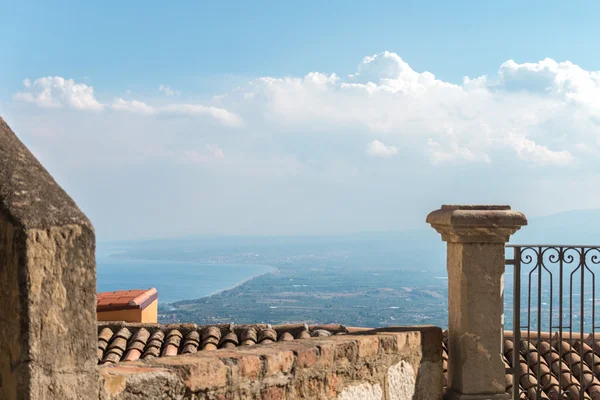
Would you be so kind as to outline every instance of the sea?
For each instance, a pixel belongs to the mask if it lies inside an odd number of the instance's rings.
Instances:
[[[157,288],[161,304],[166,304],[184,300],[196,299],[214,294],[224,290],[230,289],[254,277],[273,272],[275,268],[265,265],[241,264],[207,264],[179,261],[133,259],[119,258],[117,250],[98,248],[96,253],[97,269],[97,291],[102,292],[119,290]]]

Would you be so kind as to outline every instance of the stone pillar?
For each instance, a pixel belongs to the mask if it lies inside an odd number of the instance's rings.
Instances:
[[[97,335],[96,318],[95,237],[92,225],[74,202],[19,140],[0,117],[0,400],[98,400],[98,380],[96,360]]]
[[[428,215],[427,222],[442,235],[442,240],[447,242],[447,256],[449,311],[448,328],[449,335],[448,386],[448,399],[490,400],[509,399],[511,395],[506,393],[505,368],[502,357],[503,327],[503,276],[505,268],[505,245],[511,235],[528,223],[525,217],[521,212],[512,211],[509,206],[452,206],[445,205]]]

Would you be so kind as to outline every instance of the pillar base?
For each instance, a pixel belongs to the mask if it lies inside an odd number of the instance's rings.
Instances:
[[[464,394],[456,392],[450,390],[444,395],[444,400],[511,400],[512,396],[510,393],[498,394]]]

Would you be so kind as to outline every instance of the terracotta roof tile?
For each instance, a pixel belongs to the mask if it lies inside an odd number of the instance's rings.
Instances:
[[[294,337],[288,332],[282,332],[284,333],[280,335],[278,339],[278,341],[293,341],[294,339]]]
[[[273,326],[264,324],[246,325],[226,325],[198,326],[194,324],[177,324],[169,325],[114,322],[98,322],[98,363],[102,364],[158,357],[165,357],[183,354],[253,345],[268,345],[275,342],[326,336],[347,333],[347,329],[340,325],[323,325],[319,326],[295,325],[285,325]]]
[[[149,339],[146,347],[143,354],[142,353],[142,358],[150,358],[159,357],[160,353],[163,343],[164,335],[163,331],[159,330],[155,330],[151,335]]]
[[[195,331],[190,331],[186,336],[184,342],[182,350],[182,354],[189,354],[197,352],[200,342],[200,336],[198,332],[194,330]]]
[[[551,335],[543,332],[539,339],[533,334],[529,339],[523,337],[516,350],[511,332],[505,332],[504,349],[504,362],[506,367],[510,369],[513,358],[513,351],[518,351],[520,360],[517,370],[519,377],[518,382],[513,382],[513,377],[511,373],[506,373],[506,386],[507,392],[512,391],[513,384],[518,386],[521,393],[521,399],[558,399],[559,391],[563,397],[565,392],[569,398],[579,399],[583,387],[583,399],[592,400],[600,400],[600,342],[591,347],[595,340],[591,335],[585,339],[585,335],[573,334],[571,338],[564,335],[561,342],[557,334]],[[448,351],[446,330],[444,334],[442,350],[444,377],[444,391],[447,386]],[[539,384],[542,389],[540,394],[535,393]]]
[[[123,327],[112,337],[103,358],[102,363],[114,363],[120,361],[123,355],[127,348],[127,341],[131,338],[131,333],[128,328]]]
[[[122,290],[111,292],[97,293],[97,311],[109,311],[127,309],[143,309],[158,297],[158,292],[154,287],[146,290]]]

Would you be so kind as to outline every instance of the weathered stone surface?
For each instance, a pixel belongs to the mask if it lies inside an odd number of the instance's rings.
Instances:
[[[23,145],[4,120],[0,116],[0,206],[4,214],[9,217],[12,225],[27,229],[45,229],[53,227],[68,225],[84,226],[91,229],[92,225],[88,219],[79,209],[76,204],[57,183],[27,148]]]
[[[301,348],[297,350],[297,364],[299,368],[307,368],[312,366],[316,364],[318,360],[318,348],[314,347],[304,347],[306,348]]]
[[[262,365],[260,357],[256,356],[245,356],[238,359],[238,366],[240,374],[249,379],[257,379],[261,372]]]
[[[510,206],[492,205],[443,205],[441,209],[431,212],[427,217],[426,221],[441,234],[444,241],[466,243],[507,243],[510,236],[527,223],[527,219],[522,213],[511,210]]]
[[[295,359],[293,351],[280,350],[269,354],[264,355],[266,374],[275,374],[282,373],[286,374],[290,372],[294,364]]]
[[[402,361],[392,366],[388,370],[388,394],[389,400],[412,400],[415,393],[416,381],[416,374],[411,365],[404,361]]]
[[[344,390],[338,397],[338,400],[383,400],[383,391],[380,384],[376,384],[362,383],[363,384],[353,385]]]
[[[178,376],[172,372],[161,369],[142,369],[142,372],[137,373],[129,371],[126,372],[117,370],[106,373],[101,375],[99,383],[100,389],[100,395],[99,400],[110,400],[116,398],[126,400],[157,399],[167,399],[171,400],[189,398],[194,398],[190,395],[186,395],[185,387]],[[143,394],[140,394],[138,388],[144,388]]]
[[[442,208],[428,215],[427,220],[442,236],[447,243],[448,290],[449,298],[449,330],[448,344],[449,350],[448,369],[449,391],[451,396],[473,396],[474,399],[481,395],[490,396],[496,395],[501,397],[505,395],[505,368],[502,356],[503,316],[503,278],[505,267],[505,244],[511,235],[527,223],[525,215],[511,210],[509,206],[442,206]]]
[[[415,332],[405,328],[388,328],[361,332],[353,334],[316,338],[299,341],[273,343],[267,346],[254,346],[181,356],[108,365],[100,367],[101,377],[102,400],[165,398],[167,393],[174,399],[230,399],[234,400],[251,399],[381,399],[440,400],[442,395],[441,329],[432,327],[422,327]],[[149,378],[143,378],[145,374],[162,377],[153,385]],[[165,385],[164,392],[157,391],[157,385]],[[433,349],[422,348],[435,343]],[[123,365],[130,365],[129,370],[123,370]],[[384,343],[392,344],[384,351]],[[140,371],[132,374],[131,369]]]
[[[377,355],[379,351],[380,343],[378,336],[368,336],[366,337],[362,337],[358,342],[358,357],[364,357],[373,356]]]
[[[0,355],[0,399],[97,399],[97,374],[96,370],[95,257],[95,238],[91,223],[9,128],[0,117]]]

